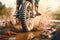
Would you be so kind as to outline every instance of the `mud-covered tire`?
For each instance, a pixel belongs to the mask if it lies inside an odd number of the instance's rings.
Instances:
[[[27,24],[26,25],[26,20],[25,17],[26,19],[27,8],[29,4],[27,4],[31,2],[25,1],[22,5],[20,11],[20,20],[22,25],[23,31],[28,31]],[[29,31],[30,31],[30,30],[29,29]]]

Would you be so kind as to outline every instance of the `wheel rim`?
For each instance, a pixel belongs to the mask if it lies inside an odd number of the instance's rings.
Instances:
[[[26,26],[27,26],[28,31],[32,30],[34,26],[34,19],[31,17],[33,16],[31,12],[32,12],[32,11],[29,6],[30,4],[30,2],[27,8],[27,11],[25,15]]]

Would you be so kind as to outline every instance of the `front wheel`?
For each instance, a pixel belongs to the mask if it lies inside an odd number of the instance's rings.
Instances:
[[[20,11],[20,20],[22,25],[23,31],[31,31],[32,30],[34,25],[34,21],[32,12],[32,8],[30,7],[32,7],[30,2],[26,1],[22,4]]]

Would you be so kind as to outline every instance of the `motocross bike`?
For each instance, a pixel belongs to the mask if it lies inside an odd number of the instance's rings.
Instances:
[[[36,13],[35,9],[36,11],[35,6],[35,0],[31,0],[31,2],[24,0],[23,1],[23,2],[19,9],[19,14],[18,14],[20,18],[19,18],[22,25],[23,31],[31,31],[33,29],[34,25],[34,20]]]

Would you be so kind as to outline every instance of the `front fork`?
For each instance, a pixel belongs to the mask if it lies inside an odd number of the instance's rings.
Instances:
[[[34,18],[36,14],[35,7],[35,0],[32,0],[32,11]]]

